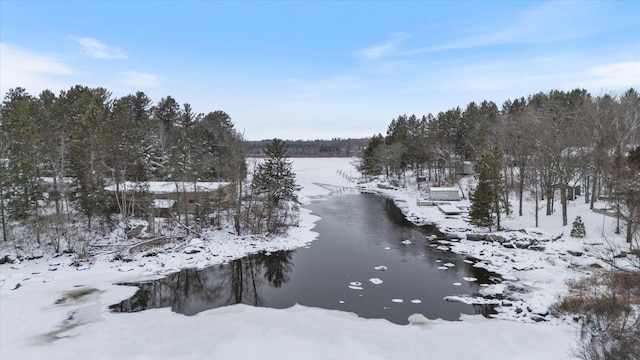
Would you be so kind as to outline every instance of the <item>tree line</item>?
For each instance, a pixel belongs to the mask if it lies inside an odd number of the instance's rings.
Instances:
[[[536,203],[536,227],[538,218],[538,200],[546,200],[546,215],[553,213],[553,196],[560,196],[563,225],[567,225],[567,204],[572,187],[580,185],[592,210],[597,199],[606,199],[615,204],[615,212],[627,225],[627,240],[630,241],[637,229],[640,213],[637,159],[640,125],[640,95],[632,88],[620,95],[606,94],[594,96],[582,88],[569,91],[552,90],[505,101],[501,107],[490,101],[471,102],[463,109],[459,107],[421,117],[401,115],[391,120],[385,135],[378,134],[371,137],[360,158],[358,168],[366,176],[384,175],[401,177],[408,169],[435,185],[452,185],[461,170],[464,161],[475,162],[478,180],[472,214],[477,224],[484,226],[499,225],[500,213],[523,215],[523,198],[528,194]],[[509,193],[517,193],[518,205],[509,203]]]
[[[83,228],[91,230],[97,227],[113,226],[115,222],[133,217],[148,218],[151,214],[146,185],[149,181],[166,181],[195,184],[202,181],[230,182],[232,186],[216,205],[223,208],[238,234],[266,228],[255,224],[265,222],[281,204],[264,205],[260,198],[268,195],[262,187],[247,183],[247,157],[249,150],[240,132],[236,130],[230,116],[220,109],[205,114],[195,113],[189,103],[180,104],[171,96],[164,97],[156,105],[142,92],[116,98],[106,89],[78,85],[56,94],[47,89],[35,97],[22,88],[11,89],[5,96],[0,109],[0,210],[4,240],[8,239],[10,222],[23,226],[39,240],[45,232],[54,238],[68,237],[79,218],[83,219]],[[285,152],[278,154],[280,165],[289,163]],[[252,197],[251,216],[247,216],[249,193]],[[189,216],[185,213],[183,218],[190,229]],[[290,195],[277,201],[295,200]],[[116,191],[104,191],[107,184]],[[129,188],[132,181],[138,188]]]
[[[353,139],[349,138],[345,139],[339,138],[334,138],[330,140],[284,140],[289,155],[293,157],[352,157],[358,155],[366,146],[368,142],[368,138]],[[262,156],[262,151],[271,140],[261,140],[257,141],[248,141],[247,143],[250,149],[251,156]]]

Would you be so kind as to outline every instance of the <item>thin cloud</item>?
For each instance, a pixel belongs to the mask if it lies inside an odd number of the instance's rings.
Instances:
[[[4,95],[10,88],[22,87],[34,94],[45,89],[58,90],[63,89],[69,86],[73,83],[71,76],[77,76],[81,73],[67,65],[55,56],[36,52],[22,47],[6,43],[0,43],[0,72],[2,76],[0,80],[0,89]]]
[[[446,43],[423,47],[410,50],[401,53],[402,56],[408,56],[452,50],[511,44],[538,44],[551,43],[581,38],[600,32],[601,24],[588,19],[593,19],[593,14],[597,12],[597,5],[585,3],[557,2],[549,2],[537,7],[528,9],[514,16],[514,20],[506,23],[506,25],[498,28],[492,28],[492,23],[500,24],[503,22],[493,22],[481,27],[467,29],[474,35],[464,36]],[[603,18],[603,22],[608,21]]]
[[[159,86],[162,78],[156,75],[148,73],[142,72],[130,71],[125,72],[120,72],[121,77],[120,82],[126,86],[140,89],[145,88],[154,88]]]
[[[611,89],[609,88],[621,88],[636,87],[640,86],[640,61],[625,61],[595,66],[587,70],[587,74],[592,78],[586,82],[586,85],[593,88],[596,87]]]
[[[377,45],[361,50],[356,53],[357,56],[367,59],[375,59],[383,57],[388,55],[392,53],[402,41],[409,37],[409,35],[405,33],[392,33],[392,39],[384,43]]]
[[[91,57],[102,59],[111,59],[126,58],[126,53],[122,50],[118,48],[107,45],[93,38],[87,37],[71,37],[82,49],[85,54]]]

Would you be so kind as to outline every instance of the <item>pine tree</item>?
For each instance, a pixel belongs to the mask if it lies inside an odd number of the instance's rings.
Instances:
[[[572,225],[572,229],[570,234],[572,238],[573,237],[582,238],[586,236],[586,231],[585,226],[581,218],[581,216],[577,216]]]
[[[493,198],[490,187],[487,181],[481,180],[473,193],[470,197],[471,203],[471,208],[469,214],[471,223],[476,226],[481,227],[492,227],[494,224],[494,220],[492,212],[493,206]]]
[[[296,184],[295,174],[292,170],[292,162],[288,160],[288,154],[285,143],[281,140],[276,138],[265,148],[264,153],[266,157],[264,162],[259,164],[254,175],[252,185],[256,194],[265,196],[265,205],[267,220],[267,232],[277,232],[286,225],[284,220],[279,212],[280,209],[287,213],[287,207],[289,202],[298,203],[297,194],[301,187]]]
[[[471,202],[470,219],[471,223],[477,226],[490,227],[495,224],[498,230],[500,229],[500,207],[502,195],[502,177],[501,172],[502,158],[502,154],[495,146],[492,150],[484,154],[475,167],[478,177],[478,185],[474,193],[471,197]]]

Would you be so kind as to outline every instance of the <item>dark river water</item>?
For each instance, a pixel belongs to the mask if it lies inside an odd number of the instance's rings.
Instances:
[[[429,318],[458,319],[461,313],[489,315],[491,307],[443,301],[446,295],[477,295],[480,284],[496,280],[483,269],[474,268],[468,259],[453,253],[436,249],[437,242],[428,240],[430,234],[439,234],[435,228],[418,228],[407,222],[392,201],[373,195],[349,194],[336,196],[309,206],[314,213],[322,218],[313,229],[320,235],[308,248],[252,255],[226,264],[213,266],[202,270],[187,269],[158,280],[134,284],[141,287],[133,297],[111,307],[116,312],[130,312],[161,307],[171,307],[174,312],[190,315],[209,309],[239,303],[263,307],[286,308],[295,304],[353,312],[364,318],[383,318],[398,324],[405,324],[412,313],[420,313]]]

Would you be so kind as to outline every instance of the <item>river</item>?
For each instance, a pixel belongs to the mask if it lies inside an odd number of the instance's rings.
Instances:
[[[129,312],[161,307],[171,307],[174,312],[190,315],[212,308],[239,303],[276,308],[286,308],[296,304],[352,312],[364,318],[382,318],[398,324],[406,324],[408,316],[418,312],[429,318],[457,320],[461,313],[488,315],[492,310],[490,306],[472,305],[443,301],[444,297],[450,295],[478,295],[480,285],[499,280],[482,269],[472,267],[473,260],[438,248],[438,243],[433,238],[441,235],[436,228],[426,227],[418,228],[406,221],[392,201],[375,195],[343,194],[309,205],[314,214],[322,217],[314,229],[320,236],[307,247],[296,250],[257,254],[202,270],[186,269],[159,280],[134,284],[141,288],[133,297],[111,307],[114,311]]]

